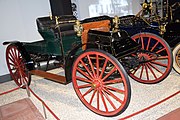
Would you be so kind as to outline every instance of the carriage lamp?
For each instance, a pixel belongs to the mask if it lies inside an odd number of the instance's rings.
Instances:
[[[75,23],[76,23],[74,26],[74,31],[77,32],[77,36],[81,37],[80,36],[82,35],[83,27],[80,23],[79,19],[78,21],[77,19]]]
[[[113,20],[114,28],[113,27],[113,32],[117,32],[119,29],[120,20],[118,16],[116,15]]]
[[[144,8],[142,9],[146,9],[148,5],[146,4],[148,3],[143,3],[142,7]]]
[[[166,25],[161,25],[159,26],[160,32],[159,32],[162,36],[166,31],[166,27],[165,29]]]
[[[147,9],[151,10],[153,8],[152,1],[153,0],[149,0],[151,1],[149,2],[146,0],[145,1],[142,5],[143,9]]]

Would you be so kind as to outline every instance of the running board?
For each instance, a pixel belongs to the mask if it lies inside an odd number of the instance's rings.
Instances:
[[[33,70],[29,71],[29,76],[31,80],[31,75],[36,75],[44,78],[47,79],[57,82],[64,84],[67,84],[66,78],[63,76],[51,73],[40,70]]]

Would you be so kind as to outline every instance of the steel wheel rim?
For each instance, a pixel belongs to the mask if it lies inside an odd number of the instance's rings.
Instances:
[[[85,54],[81,54],[78,58],[74,63],[72,77],[74,79],[72,79],[75,91],[79,98],[83,103],[84,105],[94,112],[101,115],[106,116],[113,116],[118,114],[122,109],[122,113],[125,106],[126,108],[128,101],[129,103],[128,93],[129,89],[125,79],[127,79],[123,75],[117,64],[111,59],[107,56],[99,52],[93,51],[89,51],[91,52],[86,52]],[[110,73],[114,72],[114,70],[119,72],[121,76],[121,79],[116,79],[112,81],[110,80],[111,81],[101,82],[106,80],[106,75],[102,78],[101,78],[104,71],[104,65],[106,68],[106,66],[108,62],[109,62],[113,63],[114,67],[109,73],[110,77],[112,74]],[[78,65],[80,62],[84,68],[87,73],[86,72],[87,79],[84,79],[84,77],[80,77],[77,75],[77,71],[80,71]],[[114,86],[117,83],[121,82],[121,83],[124,87],[123,89],[119,89],[113,86],[109,86],[107,85],[114,81]],[[93,64],[91,64],[92,60],[90,55],[96,55],[96,69],[92,69]],[[97,59],[99,58],[105,58],[103,67],[102,68],[98,67],[100,64]],[[85,64],[83,62],[84,57],[85,58],[90,58],[88,59],[89,63],[90,63],[89,68],[85,68]],[[83,80],[89,84],[85,84],[79,85],[78,82]],[[84,91],[79,89],[83,89],[83,87],[88,87],[88,89]],[[112,92],[111,89],[118,91],[116,92]],[[119,94],[124,97],[119,98]],[[114,102],[116,98],[117,104],[115,103]],[[119,102],[119,106],[117,106],[118,102]],[[96,99],[97,101],[94,100]]]
[[[150,60],[152,61],[141,64],[137,67],[134,69],[130,71],[130,76],[134,79],[139,82],[146,83],[156,83],[161,81],[170,73],[172,66],[172,55],[170,50],[166,42],[161,39],[163,38],[161,38],[156,35],[149,33],[142,33],[132,36],[132,38],[133,40],[141,44],[142,46],[141,50],[144,50],[149,51],[156,54],[157,59],[153,60],[152,60],[153,59],[153,54],[142,54],[138,56],[140,60],[141,59],[139,56],[147,57],[145,59]],[[166,55],[161,55],[161,54],[165,54]],[[139,71],[139,75],[138,77],[138,73]],[[155,56],[154,57],[155,59]]]
[[[29,84],[28,77],[26,72],[26,68],[24,62],[23,63],[23,58],[20,52],[17,48],[16,46],[11,45],[7,47],[6,54],[6,59],[8,68],[11,76],[14,80],[17,85],[23,88],[24,88],[26,87],[24,86]]]

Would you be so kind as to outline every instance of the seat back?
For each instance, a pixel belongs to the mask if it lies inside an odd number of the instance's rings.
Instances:
[[[36,20],[38,31],[43,38],[45,40],[49,40],[50,41],[55,39],[54,31],[53,30],[55,27],[55,19],[53,19],[51,20],[49,16],[45,17],[41,17],[36,19]]]
[[[99,16],[101,17],[88,18],[82,21],[81,21],[83,28],[82,37],[81,35],[82,44],[85,44],[87,43],[88,35],[88,31],[93,29],[94,30],[102,31],[107,32],[109,32],[111,28],[111,23],[112,19],[108,16]],[[86,45],[84,45],[82,48],[83,50],[86,49]]]
[[[63,46],[65,52],[71,48],[70,44],[76,40],[74,40],[73,37],[77,35],[76,34],[74,30],[74,26],[75,22],[71,22],[69,21],[76,20],[76,17],[71,15],[65,15],[63,16],[58,16],[58,26],[56,23],[56,18],[54,17],[53,16],[51,20],[49,16],[45,17],[41,17],[36,19],[36,20],[38,31],[41,35],[45,41],[46,42],[47,50],[49,53],[53,53],[57,54],[61,53],[60,46],[61,45],[60,40],[61,38]],[[74,41],[73,41],[71,40],[72,38]]]
[[[36,20],[37,26],[39,32],[44,39],[45,40],[50,40],[55,39],[56,35],[55,37],[55,33],[56,33],[60,32],[54,27],[58,26],[56,25],[56,21],[54,17],[51,20],[49,16],[46,17],[37,18]],[[59,18],[58,17],[58,22],[60,22],[59,27],[58,25],[61,34],[62,36],[67,35],[69,35],[70,32],[71,34],[74,29],[73,27],[75,23],[68,23],[68,21],[72,20],[76,20],[76,17],[71,15],[65,15],[63,16],[58,16]]]

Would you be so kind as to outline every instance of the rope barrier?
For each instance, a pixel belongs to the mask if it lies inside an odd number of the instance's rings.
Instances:
[[[10,93],[19,89],[20,87],[19,86],[15,88],[2,93],[0,93],[0,96],[6,94]]]
[[[56,119],[56,120],[60,120],[55,114],[47,105],[42,99],[35,94],[29,86],[28,87],[28,88],[33,95],[40,101],[42,102],[42,103],[46,108]]]
[[[155,103],[143,109],[129,115],[125,117],[118,119],[120,120],[124,120],[130,118],[143,112],[156,106],[162,103],[171,98],[180,93],[180,90],[171,95],[158,102]],[[56,115],[47,105],[39,96],[37,96],[29,86],[27,86],[28,90],[30,90],[31,93],[43,104],[46,108],[54,117],[55,118],[57,119],[55,120],[60,120]],[[19,86],[15,88],[7,91],[5,92],[0,93],[0,96],[6,94],[10,93],[19,89],[21,87]]]
[[[47,105],[42,99],[35,94],[29,86],[27,86],[28,90],[30,90],[31,93],[44,105],[49,112],[53,115],[56,120],[60,120],[55,114]],[[0,96],[3,95],[10,93],[19,89],[20,88],[22,87],[19,86],[17,87],[12,89],[1,93],[0,92]]]
[[[145,111],[158,105],[159,104],[160,104],[171,98],[180,93],[180,90],[171,95],[160,101],[155,103],[150,106],[138,111],[127,116],[119,119],[120,120],[124,120],[132,117]]]

